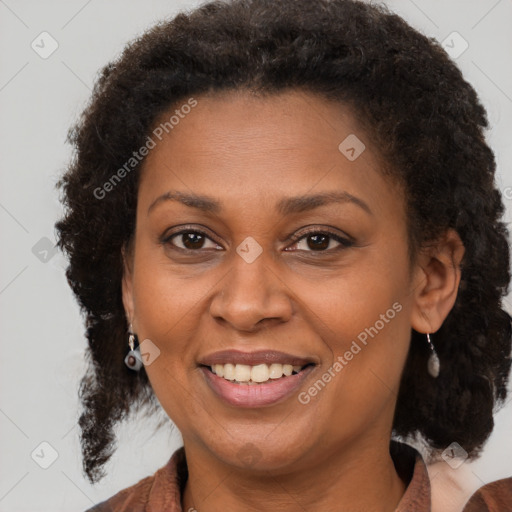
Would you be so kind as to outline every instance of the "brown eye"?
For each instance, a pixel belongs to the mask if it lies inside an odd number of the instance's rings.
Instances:
[[[206,238],[202,235],[197,233],[187,233],[181,235],[181,241],[185,248],[190,249],[198,249],[202,247]]]
[[[293,245],[293,250],[297,250],[307,252],[324,252],[340,250],[353,246],[354,242],[337,234],[326,231],[311,231],[301,236],[297,236]]]
[[[169,236],[165,239],[165,243],[173,246],[179,249],[193,251],[203,249],[220,249],[222,248],[202,232],[188,230],[190,231],[182,231]]]
[[[306,239],[307,239],[307,244],[310,249],[315,250],[323,250],[328,248],[330,240],[330,236],[323,234],[318,234],[314,235],[308,235]]]

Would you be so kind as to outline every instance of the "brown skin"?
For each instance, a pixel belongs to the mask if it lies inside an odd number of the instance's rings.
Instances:
[[[190,473],[183,499],[183,511],[193,507],[200,512],[262,510],[262,503],[270,503],[275,511],[394,510],[406,488],[396,472],[388,448],[398,387],[409,346],[411,327],[422,333],[437,331],[455,302],[460,276],[459,266],[464,250],[458,235],[450,229],[440,241],[419,254],[411,268],[409,261],[404,198],[401,188],[381,173],[378,154],[347,108],[307,93],[291,92],[259,98],[242,91],[197,97],[198,105],[147,155],[140,183],[134,243],[126,253],[123,298],[127,316],[141,340],[149,338],[162,352],[146,369],[153,388],[164,409],[182,433]],[[228,348],[250,351],[273,349],[315,359],[318,364],[299,391],[306,391],[342,356],[361,332],[373,325],[397,301],[403,308],[306,406],[299,402],[296,394],[276,405],[252,409],[228,406],[210,390],[197,363],[201,357]],[[346,192],[367,203],[372,213],[352,202],[332,203],[302,212],[284,215],[274,207],[281,198],[334,191]],[[210,196],[222,205],[217,213],[205,212],[174,200],[160,201],[147,213],[155,199],[171,190]],[[304,233],[305,225],[354,239],[354,245],[345,247],[331,237],[322,252]],[[337,145],[352,132],[365,142],[366,149],[353,163],[340,153]],[[180,235],[165,243],[158,241],[174,227],[187,224],[208,234],[203,245]],[[237,246],[249,235],[262,246],[263,253],[250,265],[236,253]],[[260,457],[247,467],[237,454],[251,443],[257,447]],[[172,245],[191,248],[188,255]],[[293,233],[302,237],[297,243],[290,239]]]

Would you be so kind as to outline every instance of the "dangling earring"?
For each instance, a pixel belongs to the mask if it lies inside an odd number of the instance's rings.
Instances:
[[[139,371],[143,364],[139,349],[140,347],[134,348],[136,341],[138,346],[137,336],[133,333],[132,328],[131,323],[128,333],[129,335],[128,342],[130,349],[124,360],[125,363],[128,368],[135,371]]]
[[[440,370],[440,360],[430,339],[429,333],[426,333],[427,341],[431,350],[431,354],[428,360],[427,366],[428,372],[433,378],[437,378],[439,374]]]

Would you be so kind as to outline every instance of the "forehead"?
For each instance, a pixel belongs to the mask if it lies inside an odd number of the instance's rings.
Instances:
[[[217,197],[224,203],[250,206],[251,201],[277,202],[281,197],[303,195],[307,193],[340,192],[354,196],[362,196],[378,210],[388,208],[387,202],[400,203],[401,189],[382,174],[382,159],[350,109],[312,94],[294,91],[264,96],[239,91],[195,97],[195,107],[181,110],[179,104],[168,111],[156,122],[150,136],[155,144],[144,162],[138,199],[147,209],[156,198],[170,190],[179,190],[184,193],[191,192]]]

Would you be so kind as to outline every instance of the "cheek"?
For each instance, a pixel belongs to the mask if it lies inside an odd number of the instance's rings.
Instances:
[[[322,338],[332,340],[331,347],[336,348],[338,353],[345,350],[347,342],[359,338],[363,343],[368,329],[374,335],[391,336],[391,331],[405,320],[407,324],[407,315],[403,312],[411,300],[408,277],[408,265],[400,250],[393,251],[380,248],[377,254],[368,250],[348,266],[328,275],[325,279],[302,280],[297,275],[289,286],[294,290],[301,290],[296,294],[302,304],[301,310],[307,321],[316,324]]]
[[[190,342],[198,328],[201,311],[201,304],[209,288],[205,278],[184,278],[177,269],[171,267],[162,251],[141,243],[135,256],[133,291],[137,333],[140,340],[149,339],[160,349],[159,360],[146,368],[152,382],[157,378],[165,378],[160,373],[169,371],[177,378],[186,372],[195,360],[195,356],[192,352],[194,346]]]
[[[198,303],[205,290],[201,282],[194,280],[183,280],[150,251],[146,251],[141,247],[135,261],[134,291],[135,315],[139,340],[148,339],[158,347],[159,355],[151,364],[145,367],[151,386],[167,414],[179,427],[185,425],[188,412],[200,414],[201,410],[195,410],[199,405],[194,400],[190,401],[190,371],[196,370],[194,346],[189,342],[197,329],[198,321]]]
[[[360,286],[352,285],[344,281],[337,290],[330,289],[329,300],[322,297],[315,298],[310,295],[308,310],[314,320],[315,332],[323,341],[331,354],[333,364],[341,356],[344,374],[359,375],[347,384],[352,388],[356,382],[358,387],[367,381],[368,372],[374,372],[393,385],[401,371],[401,365],[407,350],[410,333],[409,312],[410,304],[404,300],[404,295],[398,290],[393,290],[390,284],[381,287],[374,283],[370,293]]]
[[[339,421],[348,409],[368,420],[397,395],[402,370],[407,354],[410,337],[410,318],[411,298],[408,285],[408,263],[402,251],[383,251],[377,256],[369,258],[358,266],[357,271],[353,268],[329,281],[321,290],[312,286],[306,290],[308,311],[316,326],[315,331],[322,339],[331,355],[331,360],[327,363],[319,377],[326,385],[319,383],[318,399],[324,396],[327,402],[339,403],[344,408],[333,408],[332,413]]]

